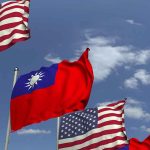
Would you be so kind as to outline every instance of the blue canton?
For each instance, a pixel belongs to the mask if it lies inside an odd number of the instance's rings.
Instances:
[[[12,95],[11,98],[12,98],[25,94],[29,94],[33,92],[35,90],[39,89],[46,88],[54,84],[56,75],[58,68],[58,64],[54,64],[49,67],[43,67],[40,69],[36,71],[33,71],[27,74],[20,76],[17,81],[14,88],[13,89]],[[36,75],[34,74],[39,73],[42,72],[44,76],[42,79],[42,81],[38,82],[38,84],[32,88],[30,89],[26,87],[26,83],[30,81],[27,79],[30,79],[32,75]]]
[[[60,122],[59,139],[62,139],[74,137],[80,135],[82,135],[95,128],[97,128],[98,120],[98,112],[97,108],[90,108],[88,109],[87,109],[83,111],[79,111],[74,113],[68,114],[62,117],[61,118]]]

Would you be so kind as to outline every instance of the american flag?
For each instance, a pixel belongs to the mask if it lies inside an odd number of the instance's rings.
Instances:
[[[20,41],[23,41],[29,38],[30,36],[30,31],[28,27],[29,8],[29,4],[30,0],[18,0],[14,1],[10,1],[4,2],[1,4],[0,5],[0,51],[2,51],[10,47],[16,43]]]
[[[115,150],[127,144],[128,144],[125,128],[124,123],[124,110],[125,100],[120,100],[120,101],[110,104],[106,106],[101,106],[97,108],[89,108],[82,111],[77,112],[65,115],[66,116],[61,117],[60,123],[59,136],[59,142],[58,144],[59,150]]]

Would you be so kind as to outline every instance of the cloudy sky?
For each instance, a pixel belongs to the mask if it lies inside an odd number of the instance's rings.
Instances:
[[[6,51],[0,53],[0,149],[4,149],[5,136],[9,110],[10,97],[12,89],[13,76],[15,67],[19,67],[20,71],[19,74],[24,74],[38,69],[42,66],[48,66],[54,63],[59,62],[64,59],[73,60],[77,59],[85,48],[89,47],[91,50],[89,55],[91,63],[93,67],[95,79],[90,99],[87,107],[94,107],[98,105],[122,99],[127,97],[128,99],[125,109],[125,119],[127,134],[128,138],[134,137],[142,140],[150,134],[150,94],[149,90],[150,84],[150,29],[149,31],[150,23],[149,16],[150,5],[150,1],[146,0],[81,0],[55,0],[33,1],[31,0],[30,17],[31,39],[25,42],[21,42],[10,48]],[[56,150],[56,118],[42,123],[29,126],[15,133],[11,134],[9,146],[9,150],[42,150]],[[3,2],[7,0],[2,0]]]

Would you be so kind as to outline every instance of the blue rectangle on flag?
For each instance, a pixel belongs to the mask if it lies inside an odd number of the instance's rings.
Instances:
[[[54,64],[49,67],[41,67],[39,70],[30,72],[30,73],[20,76],[17,81],[13,89],[12,95],[11,98],[13,98],[21,95],[28,94],[32,93],[32,91],[37,90],[39,89],[48,87],[54,84],[55,80],[55,78],[58,68],[58,64]]]
[[[84,134],[91,130],[95,128],[97,128],[98,122],[97,124],[98,120],[98,109],[96,108],[90,108],[83,111],[80,111],[66,115],[62,117],[61,116],[60,125],[61,123],[59,134],[60,132],[59,136],[59,139],[63,139],[73,137]]]

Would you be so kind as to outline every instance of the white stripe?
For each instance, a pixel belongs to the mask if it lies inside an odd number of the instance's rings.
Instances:
[[[119,136],[119,137],[124,137],[124,134],[122,132],[118,132],[119,133],[109,134],[109,135],[103,135],[104,136],[97,137],[92,139],[85,142],[77,145],[75,145],[70,147],[66,147],[66,148],[61,148],[61,150],[70,150],[71,149],[72,150],[73,149],[77,150],[77,149],[80,149],[88,146],[91,145],[91,142],[92,144],[95,144],[99,142],[104,141],[104,140],[109,140],[109,139],[115,138],[116,136]],[[103,145],[103,148],[109,148],[109,147],[111,148],[112,147],[113,147],[111,142],[111,147],[110,147],[110,143],[109,144]],[[74,139],[74,141],[78,141],[78,139],[76,138]],[[118,143],[119,140],[115,141],[114,143]],[[99,147],[100,150],[100,147],[102,147],[102,146]],[[124,144],[125,142],[123,142]],[[69,142],[66,142],[69,143]],[[109,147],[108,146],[109,145]],[[122,140],[121,140],[122,141]],[[60,143],[59,143],[60,144]],[[116,144],[115,144],[116,145]]]
[[[0,31],[0,37],[7,35],[8,35],[15,29],[16,29],[24,31],[29,29],[27,28],[26,27],[24,24],[20,24],[14,28],[11,28]]]
[[[114,116],[110,117],[106,117],[102,119],[99,120],[98,123],[99,124],[109,121],[115,120],[118,121],[122,121],[122,118]]]
[[[23,21],[25,26],[26,26],[27,29],[28,27],[28,22],[24,21]]]
[[[13,18],[9,18],[4,20],[0,22],[0,26],[12,23],[16,23],[22,21],[22,17],[11,17]]]
[[[25,18],[29,18],[29,14],[28,13],[24,13],[23,15]]]
[[[9,10],[8,10],[4,12],[0,15],[0,19],[1,18],[9,14],[13,13],[18,12],[22,14],[24,14],[24,9],[18,8],[14,8]],[[13,15],[12,14],[12,16],[13,16]]]
[[[10,44],[13,39],[19,39],[24,37],[27,38],[29,37],[29,34],[25,34],[15,33],[14,36],[13,34],[11,38],[10,36],[10,38],[5,40],[2,42],[0,42],[0,46],[4,46]]]
[[[100,132],[112,129],[118,129],[122,127],[121,125],[109,125],[99,128],[93,129],[82,135],[77,136],[75,137],[64,139],[60,139],[59,142],[60,144],[70,142],[74,140],[76,138],[79,140],[81,140],[95,133],[99,133]]]
[[[108,110],[98,113],[98,115],[99,117],[104,115],[112,113],[115,114],[121,114],[122,112],[122,110],[118,111],[120,110]]]
[[[29,7],[30,3],[31,2],[27,1],[23,4],[27,7]]]
[[[8,3],[13,2],[15,1],[7,1],[9,2],[5,2],[1,3],[1,6],[3,6]]]

